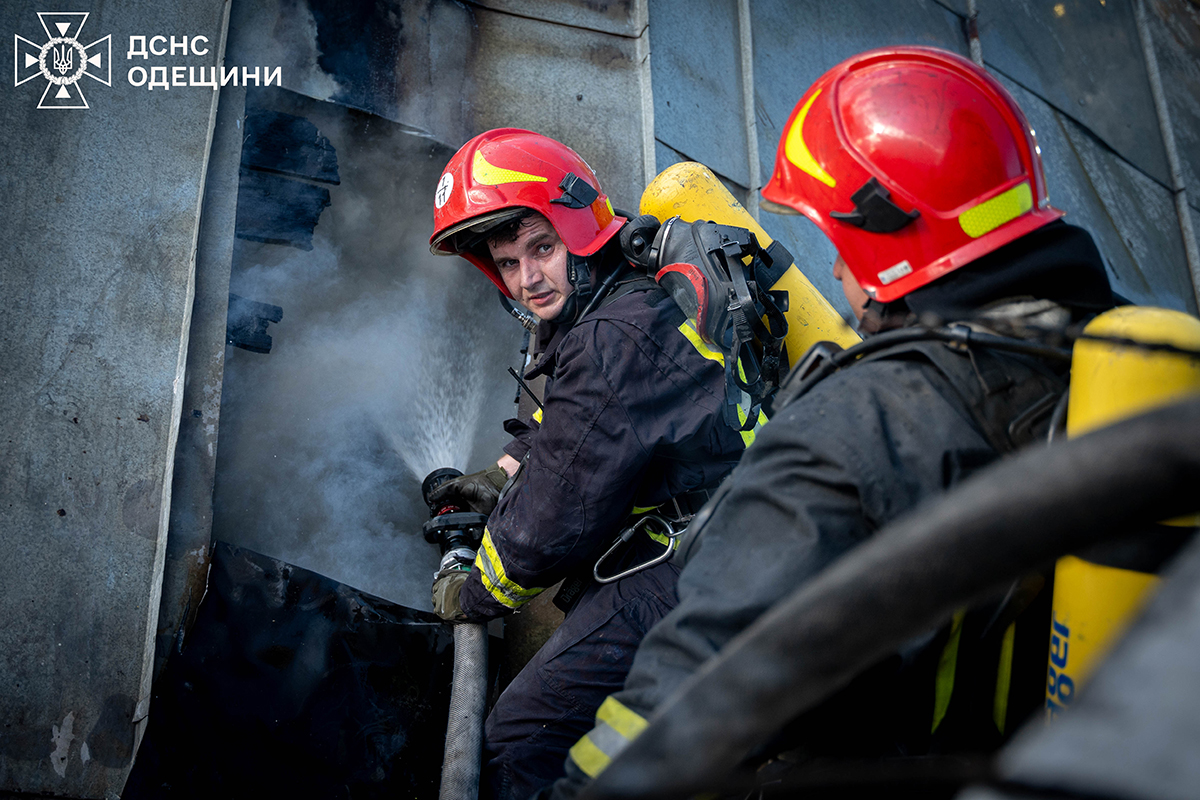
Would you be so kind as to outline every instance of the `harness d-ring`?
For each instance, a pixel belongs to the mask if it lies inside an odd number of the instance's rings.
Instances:
[[[611,583],[646,569],[656,566],[669,560],[673,556],[675,540],[684,533],[682,529],[677,531],[670,521],[660,515],[646,514],[624,529],[614,543],[598,560],[593,569],[593,577],[598,583],[605,584]],[[608,558],[623,544],[627,542],[638,532],[645,531],[649,536],[651,522],[662,527],[661,535],[669,540],[663,553],[643,563],[613,576],[601,577],[600,570],[602,563]]]

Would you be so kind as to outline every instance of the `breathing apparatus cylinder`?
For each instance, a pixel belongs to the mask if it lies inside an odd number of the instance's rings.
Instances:
[[[685,222],[704,220],[748,229],[754,233],[763,248],[769,248],[774,240],[732,195],[708,168],[696,162],[683,162],[671,166],[659,174],[645,189],[640,201],[640,214],[654,214],[661,222],[678,215]],[[862,340],[845,322],[828,301],[793,262],[772,286],[763,288],[773,290],[787,290],[789,297],[788,310],[784,313],[789,324],[785,342],[791,367],[818,341],[831,341],[847,348]]]
[[[1061,558],[1056,564],[1048,671],[1046,708],[1048,721],[1072,703],[1073,697],[1150,597],[1160,580],[1153,573],[1098,563],[1073,555]],[[1200,393],[1200,359],[1181,354],[1082,338],[1074,346],[1067,414],[1067,434],[1074,437]],[[1172,345],[1193,350],[1200,349],[1200,320],[1181,312],[1147,307],[1126,306],[1103,313],[1085,327],[1083,334]],[[1163,525],[1193,527],[1200,521],[1196,516],[1165,521]]]

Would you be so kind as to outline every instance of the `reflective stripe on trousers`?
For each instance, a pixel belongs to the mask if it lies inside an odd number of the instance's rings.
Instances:
[[[601,773],[618,754],[644,731],[648,724],[646,720],[610,696],[603,703],[596,713],[596,726],[570,749],[569,754],[572,761],[586,774],[593,779]]]

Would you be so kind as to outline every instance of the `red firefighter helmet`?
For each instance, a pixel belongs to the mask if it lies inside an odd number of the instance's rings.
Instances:
[[[616,215],[592,169],[574,150],[546,136],[522,129],[505,128],[488,131],[471,139],[450,159],[435,190],[435,229],[430,241],[431,252],[437,255],[461,255],[485,273],[505,295],[511,297],[484,243],[488,232],[500,224],[531,209],[545,215],[571,254],[591,256],[617,233],[626,220]]]
[[[829,237],[863,289],[875,300],[888,303],[1062,216],[1048,201],[1043,169],[1033,130],[1010,94],[984,70],[954,54],[925,46],[875,49],[846,60],[818,79],[801,98],[783,131],[772,178],[762,192],[765,210],[806,215]]]

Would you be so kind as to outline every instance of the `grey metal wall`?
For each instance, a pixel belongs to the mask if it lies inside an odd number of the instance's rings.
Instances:
[[[1090,230],[1096,237],[1117,291],[1133,301],[1196,312],[1197,306],[1175,202],[1176,184],[1171,178],[1132,0],[1043,2],[1031,0],[978,0],[978,26],[985,65],[1013,92],[1031,120],[1043,151],[1052,203],[1068,212],[1067,220]],[[709,164],[741,198],[770,177],[781,130],[801,93],[824,71],[846,57],[869,48],[903,44],[931,45],[968,56],[967,0],[914,0],[904,3],[882,0],[829,3],[818,0],[732,0],[702,4],[672,0],[651,0],[650,31],[658,169],[685,158]],[[1195,188],[1200,156],[1200,11],[1186,0],[1150,0],[1147,15],[1184,168],[1183,183]],[[792,249],[806,274],[844,314],[849,311],[828,270],[835,252],[807,220],[763,214],[759,220]],[[752,83],[754,117],[747,126],[744,88]],[[748,127],[757,138],[757,164],[747,143]],[[1193,216],[1200,207],[1194,188],[1189,194]],[[753,66],[749,82],[739,66],[749,60]],[[750,59],[738,60],[738,49],[750,49]],[[739,4],[750,25],[739,25]]]
[[[119,68],[112,87],[96,87],[89,111],[39,111],[27,85],[0,93],[0,113],[9,142],[0,179],[6,200],[0,261],[0,445],[0,616],[0,790],[98,797],[120,791],[145,713],[165,538],[175,541],[161,631],[168,645],[203,569],[203,549],[215,462],[222,448],[219,401],[224,365],[224,305],[230,264],[242,96],[221,91],[225,125],[211,143],[217,95],[204,90],[148,93],[125,85]],[[572,144],[594,165],[618,206],[632,208],[655,170],[683,157],[707,162],[753,208],[754,192],[769,173],[781,128],[802,90],[826,68],[859,50],[887,44],[928,43],[966,54],[966,0],[743,1],[407,0],[384,3],[338,3],[331,0],[237,0],[232,7],[230,64],[282,66],[285,88],[297,95],[384,120],[393,130],[452,149],[477,132],[502,124],[536,129]],[[1054,201],[1096,235],[1118,290],[1133,300],[1196,311],[1174,199],[1190,189],[1188,213],[1200,223],[1200,13],[1190,0],[1143,0],[1179,156],[1179,176],[1172,175],[1156,114],[1133,0],[978,0],[981,41],[986,64],[1017,96],[1039,132]],[[92,7],[88,30],[114,34],[114,65],[129,34],[208,34],[216,45],[228,3],[152,4],[124,0]],[[818,287],[847,312],[828,270],[833,250],[806,221],[767,216],[763,221],[787,243]],[[23,0],[0,8],[3,31],[37,37],[39,7]],[[193,298],[192,267],[209,152],[224,172],[210,180]],[[175,454],[182,483],[166,536]],[[281,346],[300,324],[275,330]]]
[[[172,646],[203,581],[215,461],[225,445],[219,407],[225,374],[224,307],[232,263],[242,93],[201,89],[147,92],[124,83],[128,35],[206,35],[214,46],[206,59],[170,63],[218,65],[230,2],[154,5],[128,0],[90,8],[88,32],[113,34],[113,86],[94,88],[89,111],[36,111],[39,88],[9,86],[0,97],[8,147],[0,177],[6,201],[0,224],[6,244],[0,263],[0,374],[4,455],[0,463],[0,720],[0,790],[98,798],[119,794],[144,723],[164,562],[168,565],[159,650]],[[395,131],[450,151],[476,132],[499,125],[530,127],[568,141],[592,162],[618,204],[634,203],[653,165],[645,3],[639,0],[611,4],[417,1],[383,3],[289,2],[233,2],[229,65],[281,67],[285,87],[298,95],[385,121]],[[40,40],[39,7],[19,1],[0,10],[4,31]],[[437,164],[414,176],[411,228],[426,236],[432,213],[418,198],[431,197]],[[221,173],[212,178],[196,254],[209,151]],[[477,292],[479,276],[442,260],[427,267],[455,271]],[[301,306],[291,305],[291,332],[302,330]],[[219,98],[225,110],[215,144],[212,137]],[[166,533],[171,492],[181,501],[170,513],[173,537]],[[513,387],[505,385],[496,403],[510,404]],[[278,326],[277,340],[283,348],[288,330]],[[193,257],[203,272],[193,283]],[[429,564],[417,568],[426,583]]]
[[[159,633],[159,663],[178,641],[203,581],[206,559],[196,547],[210,534],[319,571],[394,600],[424,608],[435,553],[416,533],[423,511],[402,453],[419,427],[459,425],[446,439],[467,437],[463,468],[478,468],[497,455],[515,389],[502,367],[516,362],[518,335],[496,301],[494,289],[464,263],[430,256],[422,243],[432,226],[431,196],[439,170],[454,149],[478,132],[497,126],[527,127],[570,143],[593,164],[618,207],[635,202],[653,169],[645,3],[611,4],[424,1],[384,4],[236,0],[231,15],[228,63],[261,62],[282,65],[290,112],[317,122],[342,163],[342,184],[328,188],[333,205],[319,217],[311,253],[240,241],[230,254],[229,235],[213,238],[212,277],[196,303],[217,307],[233,267],[232,291],[285,308],[283,321],[270,327],[275,349],[267,356],[216,346],[224,317],[197,323],[207,343],[189,354],[189,386],[221,385],[220,415],[183,416],[187,447],[179,450],[178,512],[173,520]],[[440,420],[420,413],[423,400],[475,398],[483,397],[478,424],[467,433],[452,414]],[[421,377],[417,361],[440,357],[449,363],[440,375]],[[214,185],[208,202],[223,209],[238,192]],[[352,318],[371,302],[372,325]]]
[[[151,92],[127,85],[125,47],[128,34],[207,35],[209,55],[174,61],[195,66],[219,64],[228,6],[221,0],[203,0],[185,5],[124,0],[93,5],[79,37],[82,45],[112,35],[110,86],[82,78],[88,109],[38,109],[44,78],[14,88],[6,73],[0,113],[6,144],[0,175],[3,212],[0,216],[0,452],[0,790],[99,798],[117,796],[126,780],[148,711],[152,658],[192,294],[195,247],[217,94],[206,88]],[[0,6],[0,29],[41,43],[48,38],[39,25],[40,2],[8,2]]]

